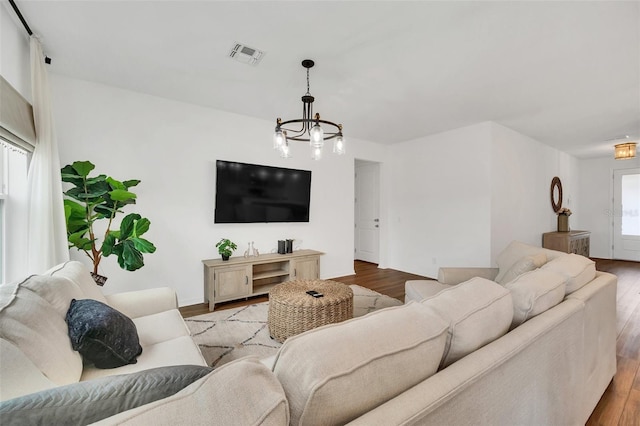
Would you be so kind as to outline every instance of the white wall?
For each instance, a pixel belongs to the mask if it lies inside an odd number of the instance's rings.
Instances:
[[[1,2],[4,4],[0,8],[0,74],[26,99],[30,102],[31,98],[30,68],[29,41],[28,35],[15,16],[13,11],[9,10],[10,6],[8,2]]]
[[[578,229],[582,209],[576,209],[578,195],[579,173],[578,160],[574,157],[543,144],[531,138],[496,123],[492,123],[492,153],[491,170],[492,176],[491,227],[492,231],[491,242],[491,258],[494,263],[497,256],[511,240],[517,240],[535,245],[542,245],[542,233],[557,230],[557,216],[551,207],[550,188],[552,177],[557,176],[561,179],[563,190],[563,199],[562,206],[571,209],[573,213],[570,217],[570,224],[573,229]]]
[[[439,266],[484,266],[490,262],[491,211],[490,162],[491,123],[483,123],[403,143],[392,146],[392,166],[389,203],[390,230],[388,248],[389,266],[395,269],[432,277],[436,277]]]
[[[613,170],[640,167],[640,157],[628,160],[613,160],[613,146],[609,157],[579,160],[581,172],[580,189],[580,204],[581,218],[580,225],[582,229],[591,231],[590,246],[590,257],[611,259],[613,255],[612,250],[612,218],[611,214],[613,207],[612,203],[613,193]]]
[[[251,240],[262,254],[275,251],[278,239],[296,238],[294,247],[316,249],[326,253],[321,260],[321,277],[328,278],[353,274],[354,156],[379,162],[385,158],[386,147],[350,139],[346,156],[335,156],[328,151],[319,163],[309,159],[308,145],[293,146],[293,159],[283,160],[271,148],[272,122],[210,109],[56,75],[52,75],[53,100],[61,160],[63,166],[77,160],[89,160],[96,164],[96,172],[111,175],[118,180],[141,179],[141,184],[134,189],[138,196],[138,205],[125,207],[126,212],[136,211],[152,221],[148,237],[158,248],[156,253],[145,256],[145,267],[135,272],[121,271],[115,258],[105,258],[101,263],[101,273],[110,277],[104,290],[108,293],[169,285],[177,289],[181,306],[203,301],[203,274],[201,260],[219,257],[214,245],[222,237],[233,239],[239,247],[234,256],[241,256]],[[214,224],[215,159],[221,159],[312,170],[312,185],[310,222],[283,224]]]
[[[391,221],[390,241],[388,245],[389,267],[426,276],[435,277],[440,266],[494,266],[497,255],[513,239],[541,246],[542,233],[556,230],[556,216],[551,207],[549,191],[552,178],[559,175],[563,183],[563,205],[576,210],[580,166],[577,159],[496,123],[486,122],[393,146],[389,209]],[[570,216],[573,228],[579,226],[580,213]]]

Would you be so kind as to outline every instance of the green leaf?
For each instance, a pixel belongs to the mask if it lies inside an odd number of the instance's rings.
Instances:
[[[107,176],[102,174],[102,175],[97,176],[92,178],[87,178],[86,180],[86,184],[88,185],[92,185],[100,183],[106,182]]]
[[[65,220],[66,225],[68,233],[74,233],[78,231],[82,228],[88,229],[90,225],[86,218],[86,212],[84,207],[76,202],[68,199],[64,200]]]
[[[108,177],[106,180],[109,185],[110,185],[111,189],[115,190],[117,189],[121,190],[125,190],[128,188],[121,182],[116,180],[111,177]]]
[[[123,248],[122,255],[119,259],[119,263],[121,258],[122,260],[121,266],[125,269],[130,271],[134,271],[144,266],[143,257],[142,253],[136,249],[134,243],[131,241],[123,241]]]
[[[128,180],[123,182],[124,185],[127,189],[131,187],[136,186],[142,181],[138,180]]]
[[[103,242],[102,247],[102,253],[104,257],[108,257],[113,251],[114,246],[116,243],[116,238],[113,232],[109,232],[106,236]]]
[[[87,177],[88,175],[95,167],[91,162],[87,161],[77,161],[72,164],[73,169],[77,172],[79,176],[83,177]]]
[[[134,238],[130,240],[133,241],[134,245],[136,249],[143,253],[153,253],[156,251],[156,247],[150,242],[149,241],[142,238]]]
[[[83,179],[81,175],[80,177],[75,170],[71,165],[67,165],[61,169],[61,173],[62,181],[65,182],[71,183],[77,186],[83,186]]]
[[[138,237],[142,235],[149,230],[150,226],[150,221],[146,218],[141,218],[135,222],[134,235],[134,236]]]
[[[84,231],[77,232],[69,235],[68,238],[69,243],[74,247],[78,248],[80,250],[90,250],[92,247],[92,240],[84,237],[88,230],[82,230]]]
[[[109,195],[112,200],[120,202],[125,201],[132,199],[134,199],[137,197],[134,193],[127,191],[123,189],[116,189],[114,190],[109,192]]]
[[[135,223],[138,220],[142,217],[138,214],[132,213],[124,217],[121,223],[120,228],[120,239],[125,240],[129,238],[133,234]]]
[[[94,211],[97,215],[98,220],[99,219],[111,217],[114,211],[115,211],[113,208],[107,207],[103,204],[102,204],[95,206]]]
[[[68,196],[82,202],[89,202],[96,201],[103,197],[109,190],[105,189],[92,186],[87,188],[87,192],[85,192],[85,189],[81,187],[74,187],[64,193]]]

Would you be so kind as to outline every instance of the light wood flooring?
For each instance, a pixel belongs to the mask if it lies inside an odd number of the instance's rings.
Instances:
[[[595,259],[597,270],[613,273],[618,276],[617,307],[617,334],[617,373],[587,422],[589,426],[598,425],[640,426],[640,263]],[[404,301],[404,282],[413,279],[425,279],[423,277],[389,269],[378,269],[377,265],[355,260],[355,275],[333,278],[346,284],[356,284]],[[245,300],[216,305],[216,310],[227,309],[268,300],[266,295]],[[179,309],[185,317],[208,313],[208,304],[199,304]]]

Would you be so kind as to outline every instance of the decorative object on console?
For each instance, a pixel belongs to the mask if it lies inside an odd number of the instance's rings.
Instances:
[[[345,150],[345,144],[342,132],[342,124],[336,124],[330,121],[320,119],[319,113],[313,114],[313,106],[314,98],[309,91],[309,69],[315,65],[314,61],[309,59],[302,60],[302,66],[306,68],[307,80],[307,92],[302,96],[303,108],[303,115],[301,119],[295,119],[284,121],[279,117],[277,120],[273,142],[273,147],[278,150],[282,158],[290,158],[290,154],[289,141],[300,141],[309,142],[311,147],[312,157],[315,161],[321,159],[324,142],[326,140],[334,139],[333,149],[333,153],[340,155],[344,154]],[[301,127],[297,129],[288,128],[284,126],[294,123],[301,123]],[[325,132],[320,124],[326,125],[331,127],[334,132]]]
[[[286,253],[292,253],[293,251],[293,239],[286,239],[285,242],[286,249]]]
[[[566,208],[561,208],[557,213],[557,228],[558,232],[570,232],[569,221],[569,217],[572,213],[570,209]]]
[[[134,271],[144,266],[143,253],[154,253],[156,248],[151,242],[141,237],[150,228],[150,220],[132,212],[122,219],[119,230],[113,232],[110,228],[116,214],[121,212],[124,206],[136,203],[136,195],[129,189],[139,184],[141,180],[118,181],[105,175],[89,177],[89,173],[96,167],[90,161],[78,161],[61,168],[62,182],[72,183],[73,187],[64,193],[68,198],[64,200],[65,216],[69,246],[84,252],[91,260],[93,264],[92,276],[98,285],[104,285],[106,277],[98,275],[98,267],[102,258],[113,254],[117,256],[120,267],[129,271]],[[98,245],[93,223],[106,218],[108,222],[102,244]]]
[[[218,251],[221,256],[223,261],[228,261],[233,252],[233,251],[237,249],[237,245],[229,239],[222,238],[215,246],[218,250]]]
[[[259,256],[259,252],[258,249],[254,248],[254,242],[252,241],[248,243],[248,249],[245,251],[244,256],[246,258],[253,257],[257,257]]]
[[[286,254],[286,244],[285,240],[278,240],[278,248],[277,252],[280,254]]]
[[[557,213],[562,207],[562,202],[563,196],[562,185],[559,177],[556,176],[552,179],[550,191],[551,203],[553,211]]]

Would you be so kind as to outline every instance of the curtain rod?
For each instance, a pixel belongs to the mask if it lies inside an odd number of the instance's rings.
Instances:
[[[14,0],[8,0],[12,7],[14,11],[23,25],[29,36],[33,36],[33,33],[25,19],[15,3]],[[47,56],[45,56],[45,63],[50,64],[51,64],[51,58]]]

